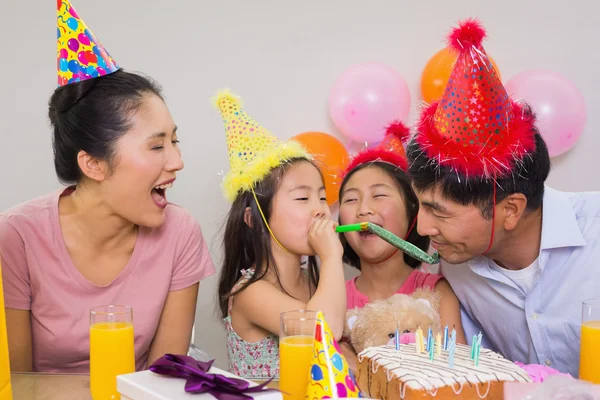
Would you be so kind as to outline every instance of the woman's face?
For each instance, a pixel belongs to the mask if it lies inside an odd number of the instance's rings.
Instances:
[[[407,217],[407,211],[404,198],[399,189],[398,185],[390,175],[378,166],[372,165],[361,169],[353,174],[347,181],[340,198],[339,218],[342,225],[364,222],[371,222],[383,227],[401,238],[405,237],[409,224]],[[393,246],[369,232],[351,232],[345,234],[345,238],[361,260],[373,263],[381,262],[392,255],[396,250]]]
[[[142,105],[132,117],[133,127],[117,141],[115,155],[111,171],[100,185],[103,198],[115,214],[136,224],[149,227],[158,227],[164,222],[167,199],[166,191],[174,184],[176,173],[184,167],[177,139],[177,128],[165,103],[156,95],[146,95]]]

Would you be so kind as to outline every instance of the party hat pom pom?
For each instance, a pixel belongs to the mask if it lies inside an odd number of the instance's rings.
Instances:
[[[396,120],[389,125],[386,130],[386,135],[393,135],[398,139],[403,142],[410,136],[410,132],[409,128],[400,121]]]
[[[453,29],[448,38],[448,45],[454,50],[458,52],[462,52],[469,49],[471,46],[479,48],[483,40],[486,36],[485,30],[479,21],[473,18],[469,18],[459,23],[458,27]]]
[[[238,96],[230,92],[229,89],[223,89],[218,91],[216,95],[212,99],[213,104],[217,109],[221,109],[224,105],[224,103],[228,103],[237,107],[238,109],[243,107],[241,98]]]

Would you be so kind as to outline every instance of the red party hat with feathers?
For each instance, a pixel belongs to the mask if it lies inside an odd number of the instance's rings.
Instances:
[[[351,161],[345,170],[342,175],[342,179],[351,171],[362,164],[376,162],[386,162],[406,171],[408,166],[407,160],[403,144],[408,138],[410,134],[409,129],[400,121],[394,121],[388,126],[383,140],[375,147],[366,149],[358,153]]]
[[[476,19],[467,19],[451,32],[448,38],[448,45],[458,56],[443,95],[440,100],[426,107],[422,112],[417,128],[416,142],[429,158],[436,161],[440,166],[446,166],[467,177],[492,178],[510,175],[515,163],[519,162],[527,153],[535,149],[534,130],[534,117],[521,106],[510,99],[482,45],[486,32]]]

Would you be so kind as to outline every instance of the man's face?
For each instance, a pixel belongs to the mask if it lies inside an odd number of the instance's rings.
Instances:
[[[415,190],[419,200],[420,206],[418,215],[417,230],[420,235],[430,237],[432,247],[437,250],[441,258],[451,264],[461,264],[485,253],[490,243],[492,228],[492,220],[484,218],[479,208],[474,205],[465,206],[447,199],[443,197],[440,190],[436,187],[423,191]]]

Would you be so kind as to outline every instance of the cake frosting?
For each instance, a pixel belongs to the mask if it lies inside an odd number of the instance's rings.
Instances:
[[[507,381],[526,382],[531,382],[529,375],[523,369],[496,353],[488,349],[481,348],[477,367],[471,357],[471,346],[456,344],[453,367],[449,367],[447,351],[442,351],[442,355],[436,355],[432,361],[427,353],[417,353],[414,344],[399,345],[398,351],[393,345],[371,347],[366,349],[357,356],[361,364],[366,357],[374,374],[381,368],[386,371],[388,381],[396,380],[402,382],[400,390],[402,399],[407,387],[414,390],[425,390],[434,396],[438,389],[447,386],[452,387],[455,394],[460,394],[464,386],[475,387],[480,398],[487,397],[485,386],[489,391],[490,383]]]

